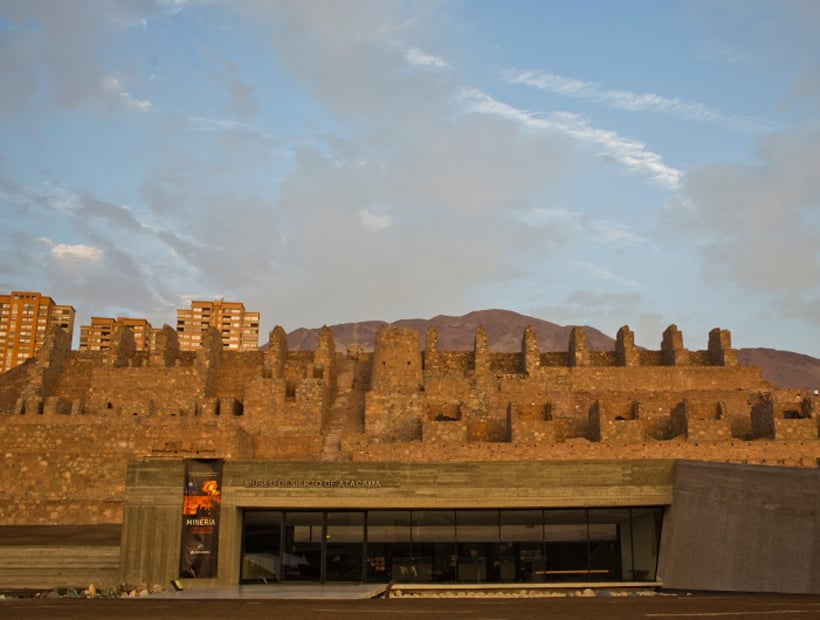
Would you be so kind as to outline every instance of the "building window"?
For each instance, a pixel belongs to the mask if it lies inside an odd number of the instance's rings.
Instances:
[[[241,578],[243,582],[263,581],[340,581],[444,583],[655,581],[663,507],[634,507],[605,509],[534,509],[313,511],[245,510]]]

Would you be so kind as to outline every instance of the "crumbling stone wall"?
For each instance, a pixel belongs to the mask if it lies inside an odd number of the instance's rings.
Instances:
[[[209,334],[199,352],[180,352],[175,330],[162,328],[150,351],[135,351],[128,329],[118,334],[113,352],[72,352],[57,331],[38,358],[0,376],[0,450],[5,466],[0,477],[0,523],[117,523],[122,497],[126,460],[151,455],[293,460],[495,460],[676,458],[815,466],[820,453],[817,398],[803,392],[778,389],[762,381],[760,369],[739,367],[726,330],[712,330],[706,351],[688,351],[676,326],[665,330],[659,351],[638,350],[626,325],[619,332],[613,352],[587,351],[582,327],[573,330],[565,351],[540,352],[533,330],[524,330],[520,353],[490,353],[483,327],[476,330],[473,351],[440,351],[433,327],[426,334],[427,349],[422,352],[420,334],[414,330],[382,327],[372,354],[355,347],[337,353],[329,330],[324,330],[316,351],[290,351],[281,326],[270,332],[267,350],[243,353],[222,350],[217,331]]]
[[[130,459],[142,457],[217,457],[239,459],[252,457],[252,443],[249,436],[239,427],[227,420],[194,418],[145,422],[142,418],[122,420],[120,424],[99,424],[86,418],[60,416],[60,420],[47,422],[18,419],[4,421],[4,433],[0,437],[2,461],[0,465],[0,525],[42,524],[46,525],[110,523],[121,522],[127,464]]]
[[[687,439],[708,440],[725,440],[732,438],[732,432],[730,420],[727,414],[727,407],[725,403],[720,401],[716,402],[702,399],[696,400],[686,398],[672,410],[672,435],[677,436],[683,436]]]
[[[812,399],[793,390],[784,390],[776,393],[763,393],[758,395],[753,404],[751,413],[754,438],[794,440],[817,440],[819,420],[817,414],[817,398]]]

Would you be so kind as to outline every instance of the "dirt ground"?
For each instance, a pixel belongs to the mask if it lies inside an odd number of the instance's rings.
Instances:
[[[448,620],[527,620],[531,618],[542,618],[552,620],[609,620],[721,618],[744,620],[770,620],[778,618],[820,619],[820,596],[778,595],[682,595],[668,596],[612,598],[466,599],[280,600],[177,600],[144,598],[112,600],[40,599],[0,600],[0,619],[74,619],[175,620],[180,618],[217,620],[241,618],[247,620],[286,618],[290,620],[394,620],[398,616]]]

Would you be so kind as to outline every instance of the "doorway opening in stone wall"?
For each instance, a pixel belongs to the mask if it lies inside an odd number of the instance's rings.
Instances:
[[[416,510],[292,510],[248,509],[244,511],[240,579],[242,583],[409,583],[624,582],[655,581],[663,507],[633,507],[629,508]]]

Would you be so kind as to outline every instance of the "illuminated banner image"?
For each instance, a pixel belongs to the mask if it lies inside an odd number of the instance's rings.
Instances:
[[[208,578],[216,576],[219,520],[221,493],[222,459],[185,459],[185,480],[183,508],[181,553],[180,560],[180,576],[188,578]]]

